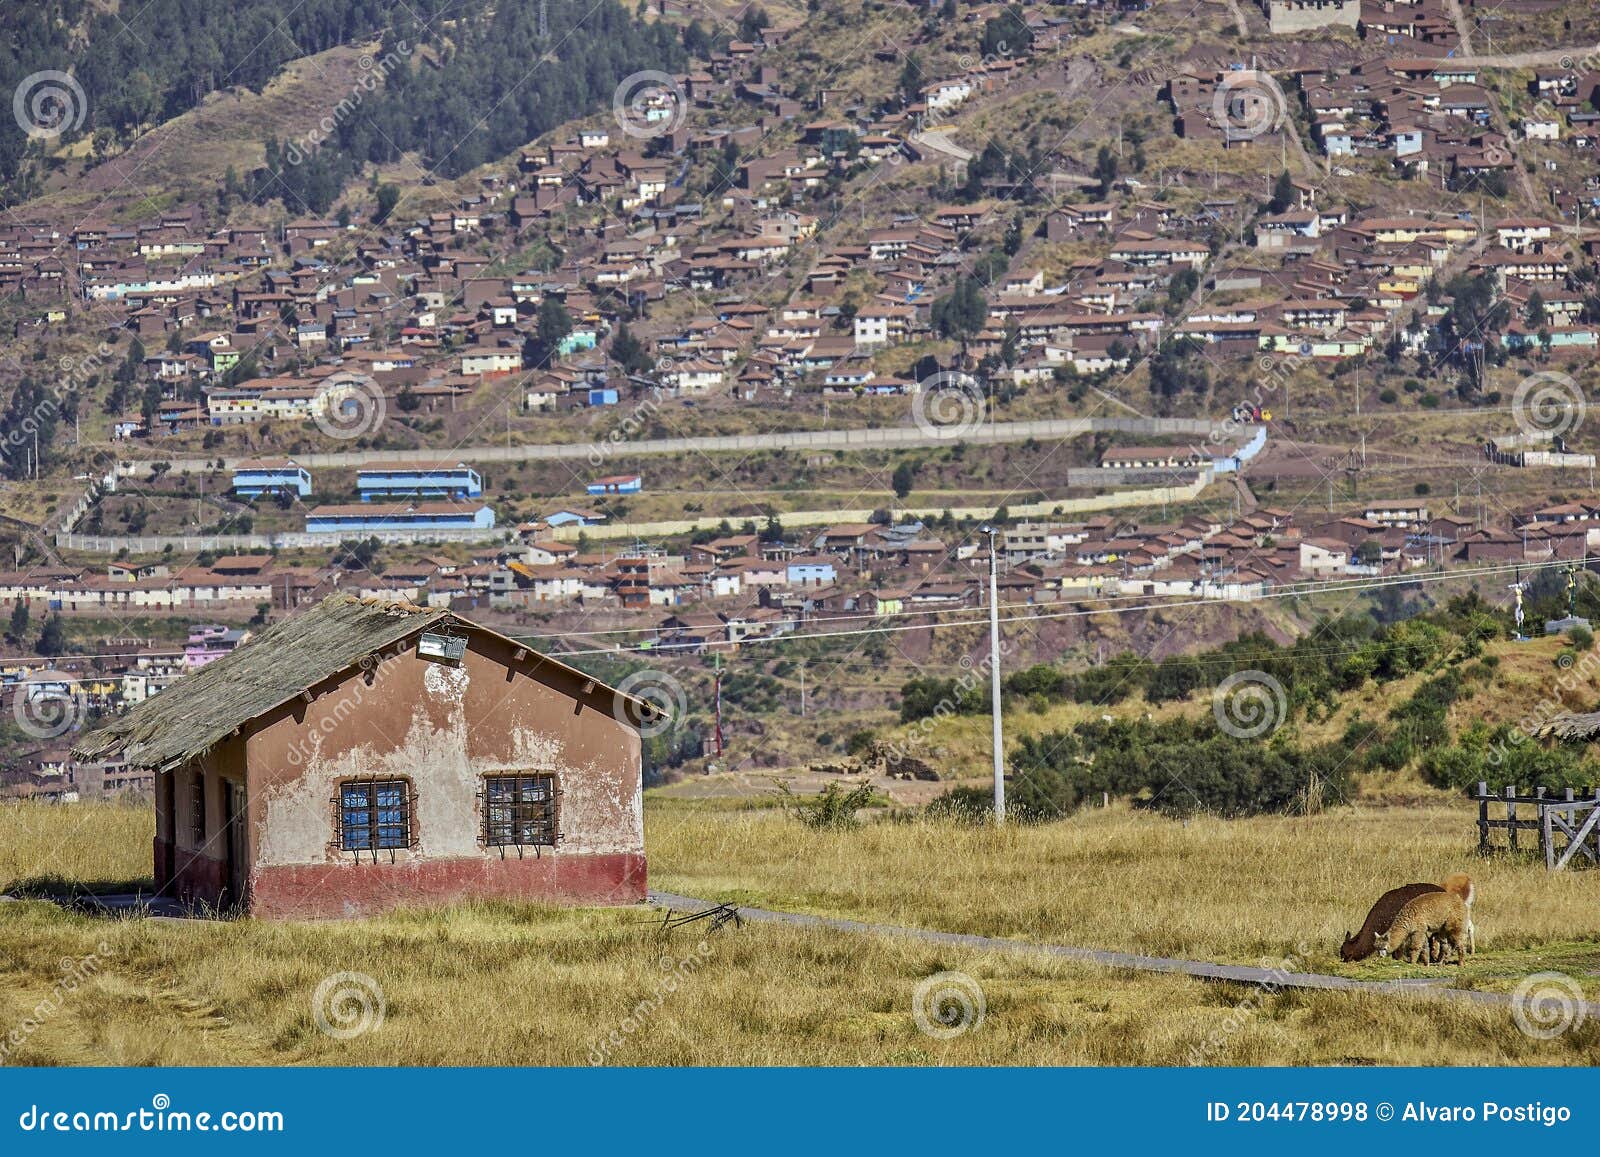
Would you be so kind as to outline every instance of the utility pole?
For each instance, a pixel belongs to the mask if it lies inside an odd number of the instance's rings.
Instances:
[[[805,718],[807,708],[806,699],[806,684],[805,680],[806,668],[803,661],[800,666],[800,715]]]
[[[1001,708],[1000,635],[999,630],[998,595],[997,528],[987,524],[981,528],[989,540],[990,672],[991,678],[992,742],[993,768],[994,815],[996,826],[1003,826],[1005,821],[1004,761]]]

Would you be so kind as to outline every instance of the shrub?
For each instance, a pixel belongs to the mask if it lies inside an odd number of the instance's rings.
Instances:
[[[846,791],[839,782],[830,782],[812,802],[793,802],[792,806],[797,816],[805,826],[814,830],[837,830],[854,828],[859,824],[855,812],[873,803],[873,792],[869,783],[862,783]],[[780,785],[780,790],[787,800],[796,800],[786,785]]]
[[[959,823],[975,825],[989,823],[994,813],[992,790],[970,786],[960,786],[951,788],[928,803],[923,814],[930,818],[952,820]],[[1012,811],[1008,798],[1008,813]]]
[[[851,732],[847,737],[845,743],[845,750],[847,754],[854,756],[860,754],[872,745],[875,738],[874,732],[869,729],[860,729]]]
[[[1457,744],[1428,752],[1420,763],[1424,776],[1437,786],[1471,790],[1480,781],[1496,789],[1509,785],[1558,791],[1567,787],[1585,788],[1596,782],[1599,771],[1580,749],[1561,745],[1545,747],[1508,724],[1492,728],[1480,722],[1461,734]]]

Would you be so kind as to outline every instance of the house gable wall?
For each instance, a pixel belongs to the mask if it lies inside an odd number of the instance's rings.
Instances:
[[[261,916],[360,915],[400,905],[494,896],[573,902],[634,902],[644,898],[645,877],[639,735],[613,716],[613,695],[600,685],[585,694],[585,679],[540,662],[532,652],[517,662],[512,646],[481,632],[467,631],[470,646],[459,668],[418,658],[414,641],[386,659],[370,660],[313,688],[311,703],[299,698],[255,720],[246,730],[249,774],[249,835],[251,908]],[[337,784],[351,778],[404,778],[414,786],[414,848],[357,857],[334,845]],[[557,847],[495,848],[481,845],[483,776],[522,771],[554,771],[560,791]]]

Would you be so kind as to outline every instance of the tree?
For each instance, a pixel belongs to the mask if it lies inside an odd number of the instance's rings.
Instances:
[[[41,656],[58,656],[65,652],[67,644],[63,620],[58,611],[46,620],[34,650]]]
[[[758,5],[751,5],[745,9],[739,23],[739,33],[742,40],[753,42],[760,40],[762,31],[770,26],[770,18],[763,8]]]
[[[411,413],[419,409],[421,404],[421,398],[409,383],[405,383],[400,390],[396,398],[397,406],[402,412]]]
[[[27,603],[19,598],[14,605],[9,621],[8,638],[14,645],[21,645],[27,636],[30,619],[30,613]]]
[[[1501,330],[1509,316],[1509,304],[1501,295],[1489,273],[1474,277],[1465,275],[1452,280],[1445,288],[1452,302],[1437,326],[1444,359],[1454,361],[1463,368],[1462,394],[1469,397],[1481,390],[1485,364],[1495,334]]]
[[[374,223],[381,224],[386,222],[400,200],[400,189],[394,184],[385,183],[379,185],[376,193],[377,203],[373,219]]]
[[[1164,398],[1173,398],[1188,389],[1199,395],[1204,395],[1210,388],[1209,373],[1203,357],[1199,356],[1201,346],[1191,338],[1166,341],[1149,361],[1150,391]]]
[[[908,104],[915,102],[920,96],[922,86],[925,83],[921,55],[913,51],[906,56],[898,82],[898,90],[904,102]]]
[[[653,362],[643,344],[631,331],[626,322],[621,322],[618,327],[611,344],[611,357],[628,374],[633,375],[642,374],[652,368]]]
[[[1018,211],[1014,216],[1003,237],[1002,250],[1009,256],[1015,256],[1019,251],[1023,243],[1024,223],[1022,212]]]
[[[1296,192],[1291,175],[1288,171],[1284,171],[1279,176],[1276,181],[1271,199],[1268,206],[1268,211],[1272,214],[1283,214],[1296,202]]]
[[[1357,548],[1355,554],[1355,560],[1358,564],[1368,566],[1377,565],[1382,559],[1382,545],[1377,539],[1365,539]]]
[[[548,295],[542,301],[537,315],[535,331],[524,344],[523,357],[524,365],[528,367],[546,367],[558,356],[561,342],[572,333],[573,325],[570,315],[561,300]]]
[[[936,300],[931,308],[931,322],[938,333],[948,339],[965,340],[981,332],[988,317],[988,306],[983,292],[975,278],[960,277],[950,293]]]
[[[908,460],[902,460],[896,468],[892,477],[892,487],[897,498],[903,500],[912,492],[917,471],[916,465]]]
[[[1027,24],[1026,16],[1018,6],[1012,5],[985,22],[980,48],[984,57],[1025,55],[1031,48],[1032,34]]]
[[[1108,197],[1118,177],[1118,162],[1115,153],[1106,145],[1102,145],[1098,152],[1094,175],[1099,182],[1098,196],[1102,199]]]
[[[1536,329],[1546,324],[1548,319],[1543,294],[1535,288],[1530,295],[1527,302],[1525,312],[1525,320],[1527,325]]]

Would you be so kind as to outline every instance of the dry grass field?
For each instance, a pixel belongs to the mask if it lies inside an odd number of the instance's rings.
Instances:
[[[653,887],[707,899],[988,936],[1239,963],[1298,956],[1304,969],[1369,978],[1455,974],[1455,965],[1407,969],[1388,961],[1342,966],[1336,952],[1345,932],[1359,927],[1371,902],[1390,887],[1466,870],[1478,884],[1475,916],[1479,954],[1465,968],[1464,981],[1485,989],[1508,989],[1530,971],[1559,968],[1600,994],[1600,944],[1593,915],[1598,878],[1591,872],[1546,873],[1541,860],[1476,857],[1475,810],[1462,800],[1443,806],[1342,808],[1315,817],[1175,820],[1114,806],[1051,824],[993,829],[927,821],[866,823],[854,830],[814,832],[780,811],[708,812],[677,801],[653,810],[650,849]]]
[[[1029,955],[938,947],[906,940],[748,924],[711,933],[698,924],[661,935],[658,916],[641,909],[573,911],[493,903],[327,924],[93,918],[30,900],[0,903],[0,1030],[4,1062],[18,1064],[1479,1064],[1590,1064],[1600,1061],[1600,1026],[1592,1022],[1548,1042],[1521,1035],[1506,1010],[1423,998],[1258,990],[1076,965]],[[1345,923],[1350,900],[1389,879],[1436,875],[1457,863],[1458,832],[1394,844],[1443,818],[1431,812],[1184,826],[1111,811],[1078,822],[998,833],[921,824],[870,823],[855,831],[815,834],[780,811],[747,812],[652,801],[648,820],[656,886],[929,926],[1227,958],[1284,957],[1301,935],[1315,941],[1305,966],[1328,966],[1326,938]],[[103,889],[146,876],[151,821],[145,808],[24,806],[0,809],[0,888],[45,877]],[[1483,864],[1482,947],[1520,969],[1546,957],[1575,972],[1582,948],[1562,940],[1582,924],[1592,876],[1550,879],[1520,866]],[[965,1030],[946,1040],[918,1028],[918,985],[940,972],[964,973]],[[365,993],[367,1002],[316,993],[341,972],[372,978],[331,982],[331,993]]]

